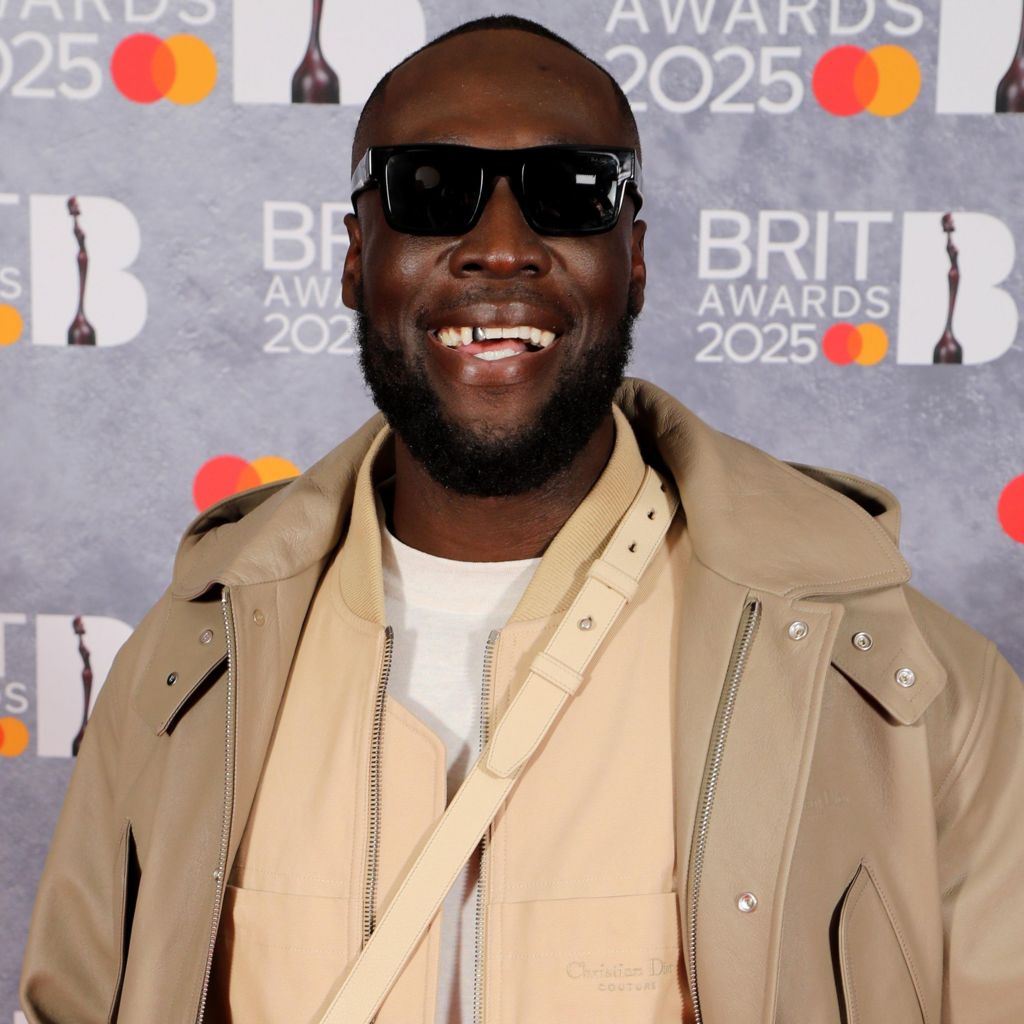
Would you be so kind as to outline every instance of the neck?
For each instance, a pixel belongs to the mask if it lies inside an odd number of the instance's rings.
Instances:
[[[436,556],[461,561],[505,561],[539,557],[595,483],[611,456],[615,438],[614,421],[610,412],[570,465],[537,490],[506,497],[479,497],[457,494],[438,484],[412,455],[400,437],[395,437],[395,471],[393,521],[395,534],[402,543]]]

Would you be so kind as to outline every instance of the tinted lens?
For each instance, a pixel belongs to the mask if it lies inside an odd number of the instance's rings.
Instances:
[[[523,173],[523,187],[528,215],[539,230],[560,233],[605,230],[614,224],[622,185],[618,182],[619,162],[614,155],[607,153],[551,150],[545,153],[533,155],[525,163]]]
[[[455,235],[466,230],[472,219],[480,199],[483,174],[479,163],[457,153],[446,153],[435,150],[410,150],[389,156],[385,169],[388,222],[398,230],[423,234]]]

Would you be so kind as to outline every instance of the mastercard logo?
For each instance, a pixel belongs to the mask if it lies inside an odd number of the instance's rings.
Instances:
[[[839,323],[831,327],[826,333],[822,341],[822,351],[829,360],[838,365],[847,365],[853,362],[863,366],[875,365],[883,360],[888,351],[889,341],[886,331],[875,323],[865,323],[858,325]]]
[[[9,757],[19,756],[27,748],[29,740],[29,732],[24,723],[19,719],[11,717],[0,717],[0,756]]]
[[[235,455],[219,455],[206,462],[196,474],[193,484],[193,499],[198,510],[203,511],[225,498],[248,489],[299,475],[300,471],[291,461],[275,456],[265,456],[249,462]]]
[[[215,86],[217,75],[217,64],[213,52],[203,40],[189,34],[179,34],[164,40],[148,33],[137,33],[124,38],[117,46],[111,58],[111,73],[115,85],[122,95],[136,103],[152,103],[162,98],[181,105],[195,104],[206,98]]]
[[[1016,542],[1024,544],[1024,473],[1008,484],[1001,495],[998,505],[998,515],[1000,523],[1008,536]]]
[[[821,107],[835,116],[846,117],[868,112],[879,117],[892,117],[903,113],[913,106],[920,92],[922,80],[920,68],[915,57],[905,48],[894,45],[883,45],[868,51],[854,45],[844,45],[827,51],[818,62],[813,75],[812,88]]]
[[[0,347],[11,345],[18,341],[23,329],[23,320],[18,310],[9,304],[0,303]]]

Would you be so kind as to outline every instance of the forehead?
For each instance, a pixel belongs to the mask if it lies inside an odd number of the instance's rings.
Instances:
[[[483,30],[452,38],[422,52],[394,73],[385,90],[383,104],[374,117],[366,144],[379,145],[432,141],[459,142],[493,148],[510,148],[554,142],[629,146],[633,144],[612,87],[604,73],[581,56],[552,40],[515,30]]]

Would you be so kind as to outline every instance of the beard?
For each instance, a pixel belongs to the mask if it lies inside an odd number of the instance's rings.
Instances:
[[[400,346],[378,331],[359,303],[355,323],[362,373],[378,408],[415,458],[438,484],[456,493],[475,497],[507,497],[539,489],[571,464],[607,416],[629,360],[636,314],[631,307],[608,333],[587,348],[587,359],[568,360],[562,365],[553,393],[534,421],[512,431],[494,429],[484,422],[469,428],[453,422],[445,413],[440,399],[429,380],[422,351],[407,359]]]

